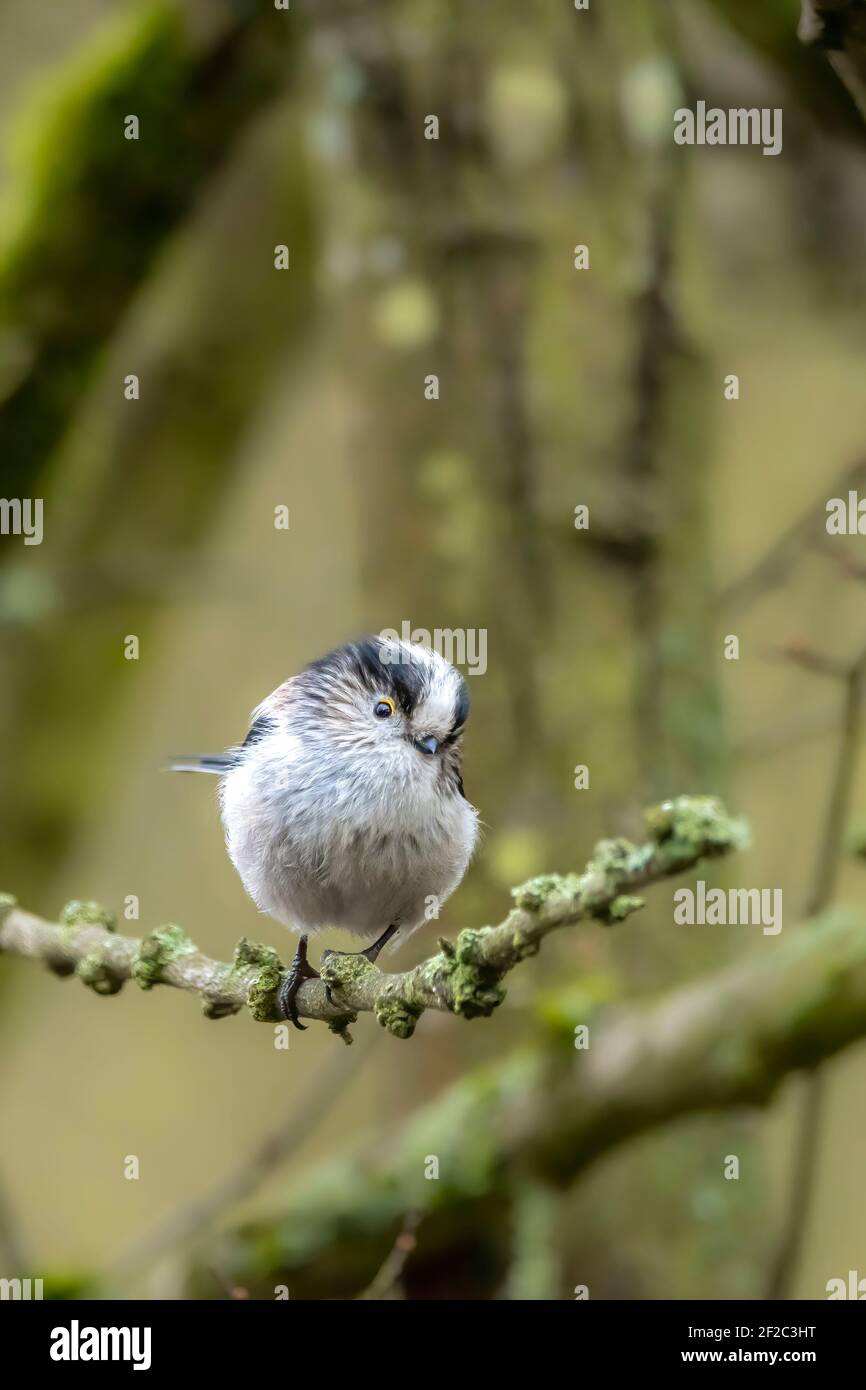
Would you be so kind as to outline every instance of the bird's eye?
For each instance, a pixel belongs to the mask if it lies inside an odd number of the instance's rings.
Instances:
[[[379,698],[374,706],[373,712],[377,718],[383,719],[391,717],[395,711],[395,703],[390,697],[384,696]]]

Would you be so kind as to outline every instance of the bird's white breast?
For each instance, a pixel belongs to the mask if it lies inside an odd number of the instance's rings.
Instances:
[[[401,938],[437,911],[462,878],[471,857],[477,835],[477,813],[457,791],[443,785],[436,766],[411,747],[396,746],[388,758],[354,745],[343,750],[278,731],[255,743],[222,782],[221,801],[228,851],[248,892],[262,910],[305,934],[331,926],[373,937],[397,921]]]

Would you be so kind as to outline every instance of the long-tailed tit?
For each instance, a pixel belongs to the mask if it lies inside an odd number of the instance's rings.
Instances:
[[[435,651],[386,637],[369,637],[331,652],[282,684],[255,708],[245,742],[222,755],[172,759],[173,770],[210,772],[220,776],[220,804],[228,851],[247,891],[259,908],[301,934],[298,949],[280,995],[281,1012],[300,1028],[294,999],[302,980],[319,976],[307,960],[308,935],[327,927],[342,927],[360,936],[377,937],[362,954],[371,961],[397,932],[402,940],[437,910],[461,881],[476,843],[477,813],[466,798],[461,775],[462,739],[469,708],[468,686],[459,673]]]

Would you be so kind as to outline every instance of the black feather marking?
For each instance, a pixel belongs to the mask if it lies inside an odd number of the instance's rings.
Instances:
[[[456,703],[454,720],[452,726],[452,734],[463,727],[468,717],[470,708],[470,695],[467,681],[461,675],[459,692]]]
[[[391,693],[405,714],[410,715],[423,697],[426,687],[426,675],[422,663],[410,659],[388,660],[388,639],[368,637],[331,652],[311,664],[307,669],[330,675],[351,674],[364,683],[373,695]]]
[[[392,688],[404,713],[410,716],[421,700],[425,691],[425,682],[423,673],[418,664],[411,661],[402,661],[398,663],[387,663],[386,668],[390,674]]]
[[[274,727],[274,722],[269,716],[262,716],[252,724],[245,738],[241,747],[245,748],[260,741],[272,732]]]

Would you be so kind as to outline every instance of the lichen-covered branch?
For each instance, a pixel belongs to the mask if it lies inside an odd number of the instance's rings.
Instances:
[[[832,66],[853,97],[862,114],[866,117],[866,11],[861,0],[801,0],[800,38],[806,45],[818,45],[826,50]]]
[[[746,830],[715,798],[682,796],[647,812],[648,840],[639,846],[623,839],[600,841],[582,874],[541,876],[512,891],[516,906],[498,926],[462,930],[454,943],[440,939],[438,952],[409,971],[389,975],[361,956],[325,953],[320,980],[304,981],[295,1000],[301,1017],[322,1020],[348,1041],[347,1025],[361,1012],[373,1012],[382,1026],[396,1037],[408,1038],[426,1008],[471,1018],[491,1014],[504,998],[503,979],[514,966],[537,951],[548,932],[589,918],[608,923],[621,920],[643,905],[635,890],[693,867],[701,859],[723,854],[743,844]],[[178,925],[162,926],[141,940],[115,934],[111,916],[92,904],[69,903],[61,924],[47,922],[22,909],[9,897],[0,900],[0,950],[44,960],[59,975],[75,974],[99,994],[115,994],[129,978],[146,990],[159,983],[199,993],[207,1017],[219,1018],[247,1008],[256,1021],[278,1021],[277,996],[285,972],[274,948],[240,940],[230,964],[205,957]]]

